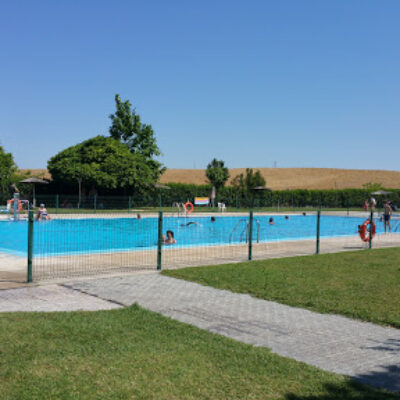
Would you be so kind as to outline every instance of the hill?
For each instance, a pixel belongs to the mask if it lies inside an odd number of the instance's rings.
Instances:
[[[371,170],[334,169],[324,168],[259,168],[267,182],[267,186],[274,190],[293,189],[325,189],[362,188],[365,183],[379,183],[386,188],[400,188],[400,171]],[[201,184],[208,183],[205,174],[205,170],[195,169],[168,169],[163,175],[161,179],[161,183],[182,183]],[[33,175],[45,178],[50,178],[47,170],[43,169],[31,169]],[[244,168],[237,168],[235,169],[230,169],[230,179],[241,173],[246,171]]]

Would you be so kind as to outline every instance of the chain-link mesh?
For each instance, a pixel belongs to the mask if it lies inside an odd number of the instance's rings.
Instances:
[[[144,269],[154,269],[156,265],[157,249],[157,220],[156,215],[148,214],[133,215],[129,214],[115,214],[110,213],[101,215],[87,214],[67,214],[53,216],[51,221],[35,221],[34,226],[33,255],[33,280],[41,279],[56,278]]]
[[[317,246],[317,213],[308,211],[286,213],[270,212],[254,212],[251,226],[249,212],[178,213],[164,213],[162,220],[162,233],[165,238],[161,245],[161,268],[172,268],[246,261],[250,258],[257,259],[315,254],[317,250],[321,253],[366,249],[370,247],[369,232],[373,233],[371,248],[400,246],[400,215],[396,212],[391,216],[390,225],[386,222],[388,232],[384,232],[385,218],[381,212],[374,212],[373,226],[369,225],[370,212],[326,212],[320,212],[320,227],[319,246]],[[133,211],[50,214],[52,220],[33,221],[33,280],[41,280],[149,269],[156,270],[158,263],[158,240],[159,216],[157,212],[137,212]],[[27,271],[28,226],[26,213],[20,213],[18,222],[8,216],[0,217],[0,270]]]

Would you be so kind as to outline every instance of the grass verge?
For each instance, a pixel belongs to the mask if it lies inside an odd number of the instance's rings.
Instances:
[[[295,399],[390,400],[399,399],[397,395],[357,383],[345,377],[325,372],[313,367],[275,355],[265,348],[252,347],[169,319],[135,306],[129,308],[109,311],[62,313],[9,313],[0,315],[0,399],[34,400],[59,399],[264,399]]]
[[[188,280],[214,287],[240,293],[247,293],[255,297],[273,301],[324,313],[336,313],[363,320],[400,328],[400,248],[372,250],[265,260],[241,263],[163,271],[165,275]]]

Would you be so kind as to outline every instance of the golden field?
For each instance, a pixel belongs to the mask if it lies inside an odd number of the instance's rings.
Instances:
[[[379,183],[386,188],[400,188],[400,171],[369,170],[336,169],[324,168],[252,168],[259,169],[266,180],[268,187],[274,190],[295,189],[325,189],[362,188],[365,183]],[[168,169],[161,178],[161,183],[184,183],[201,184],[208,183],[205,174],[205,170],[193,169]],[[48,171],[44,169],[34,169],[30,170],[33,175],[45,178],[50,178]],[[234,169],[230,169],[230,179],[243,172],[245,172],[245,168],[238,168]]]

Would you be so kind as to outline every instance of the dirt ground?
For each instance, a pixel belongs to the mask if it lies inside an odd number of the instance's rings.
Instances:
[[[297,189],[333,189],[356,188],[362,188],[363,184],[370,183],[379,183],[386,188],[400,188],[400,171],[370,170],[333,169],[325,168],[252,168],[259,169],[267,182],[267,186],[274,190]],[[205,170],[197,169],[168,169],[161,178],[161,183],[180,183],[201,184],[208,183],[205,174]],[[43,178],[50,178],[48,171],[44,169],[31,169],[31,173]],[[238,168],[234,169],[230,169],[230,179],[241,173],[245,172],[245,168]]]

